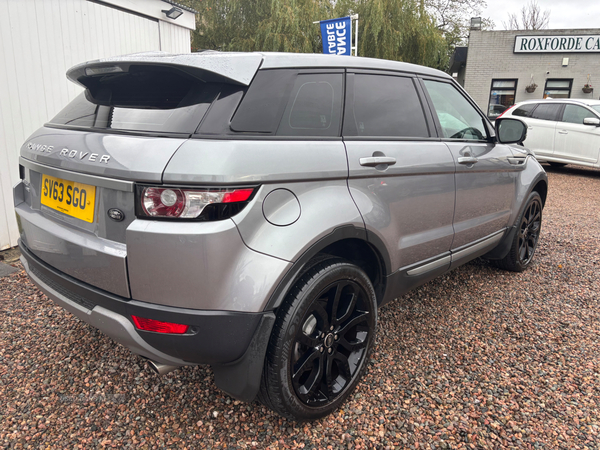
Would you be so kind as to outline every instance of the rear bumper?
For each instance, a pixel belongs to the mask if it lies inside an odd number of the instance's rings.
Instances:
[[[33,254],[21,241],[20,244],[23,264],[29,276],[40,289],[57,304],[61,306],[85,322],[93,326],[137,354],[164,364],[175,365],[188,365],[203,364],[220,365],[229,364],[239,360],[245,355],[256,332],[267,315],[271,317],[274,313],[251,313],[209,310],[205,311],[170,307],[125,299],[81,282],[51,267]],[[190,325],[190,333],[182,335],[172,335],[136,330],[130,315],[165,321]]]

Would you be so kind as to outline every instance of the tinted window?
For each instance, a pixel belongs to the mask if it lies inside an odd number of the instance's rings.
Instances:
[[[296,70],[265,70],[258,72],[236,113],[231,124],[231,131],[272,134],[284,136],[338,136],[341,116],[343,73],[298,74]]]
[[[355,74],[357,75],[348,75],[348,86],[349,92],[347,100],[353,104],[347,104],[343,134],[347,136],[357,136],[408,137],[429,137],[425,116],[412,79],[404,77],[377,75]]]
[[[530,104],[525,104],[520,106],[515,109],[512,113],[513,116],[527,117],[531,117],[531,113],[537,104],[536,103],[532,103]]]
[[[424,82],[431,99],[443,132],[443,137],[448,138],[471,140],[479,140],[486,139],[487,135],[482,116],[480,116],[475,107],[471,105],[455,86],[449,83],[439,82],[429,80],[425,80]]]
[[[326,136],[333,137],[339,135],[341,116],[343,74],[327,74],[298,74],[276,135],[289,136]]]
[[[598,118],[592,112],[580,106],[574,105],[566,105],[563,114],[562,121],[572,123],[579,124],[583,124],[583,120],[586,118]]]
[[[240,132],[271,133],[275,133],[279,125],[280,119],[289,97],[296,75],[296,71],[290,70],[264,70],[257,73],[235,115],[231,124],[231,129]]]
[[[592,106],[590,107],[596,111],[596,112],[600,113],[600,105],[594,105],[596,106]]]
[[[102,129],[178,133],[193,133],[223,86],[221,83],[207,83],[184,73],[168,70],[147,69],[132,66],[129,73],[89,77],[82,80],[88,89],[77,97],[55,116],[49,123],[53,124]]]
[[[560,104],[539,104],[536,109],[532,112],[531,117],[532,118],[543,120],[550,120],[554,121],[558,120],[558,116],[559,110],[561,106]]]

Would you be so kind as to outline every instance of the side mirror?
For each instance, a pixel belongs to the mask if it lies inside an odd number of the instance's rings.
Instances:
[[[527,136],[527,125],[519,119],[511,118],[502,118],[502,117],[495,120],[495,129],[497,138],[500,143],[509,144],[517,143],[522,145]]]
[[[583,120],[583,124],[585,125],[600,126],[600,119],[596,118],[586,118]]]

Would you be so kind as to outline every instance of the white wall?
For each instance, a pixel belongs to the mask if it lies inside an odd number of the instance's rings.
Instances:
[[[172,53],[189,53],[191,48],[189,28],[177,25],[175,21],[164,21],[151,17],[145,17],[85,0],[0,0],[0,101],[0,250],[16,245],[18,234],[12,199],[12,186],[18,182],[18,158],[19,148],[29,135],[51,118],[82,90],[66,79],[65,73],[68,68],[85,61],[134,52],[160,50]],[[114,4],[122,3],[130,10],[143,4],[145,11],[152,5],[157,10],[155,16],[161,17],[160,9],[170,9],[169,4],[158,0],[112,0]],[[185,11],[182,23],[189,24],[191,13]]]

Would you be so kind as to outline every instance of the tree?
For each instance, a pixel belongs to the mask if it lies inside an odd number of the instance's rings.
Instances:
[[[359,15],[359,55],[364,56],[403,61],[439,68],[444,68],[447,63],[446,54],[446,45],[441,32],[437,29],[433,20],[414,0],[360,0],[356,5],[356,11]]]
[[[516,13],[509,13],[509,18],[508,22],[502,22],[506,30],[538,30],[548,28],[550,14],[550,10],[541,11],[540,7],[535,0],[531,0],[528,4],[524,5],[521,9],[519,18]]]
[[[442,31],[437,27],[431,15],[425,10],[423,0],[179,0],[198,11],[197,28],[193,33],[192,46],[193,51],[205,49],[228,51],[257,51],[322,52],[320,28],[314,21],[359,14],[359,55],[411,62],[444,69],[448,62],[447,47]]]

